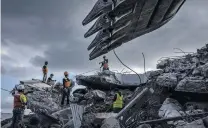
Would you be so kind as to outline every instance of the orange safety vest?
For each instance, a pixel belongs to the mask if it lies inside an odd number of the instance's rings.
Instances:
[[[22,106],[22,104],[20,98],[20,94],[15,94],[14,97],[14,108],[21,108]]]
[[[43,73],[48,73],[48,68],[46,67],[47,68],[42,68]]]
[[[64,86],[66,87],[70,87],[71,86],[71,82],[66,78],[65,79],[64,85],[65,84]]]

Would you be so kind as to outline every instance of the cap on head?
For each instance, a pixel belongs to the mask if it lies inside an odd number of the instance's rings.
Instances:
[[[68,74],[67,70],[66,72],[65,70],[64,75],[67,76]]]
[[[106,58],[106,56],[103,56],[103,58]]]
[[[54,76],[54,74],[50,74],[50,76]]]
[[[48,63],[48,61],[45,61],[46,66]]]

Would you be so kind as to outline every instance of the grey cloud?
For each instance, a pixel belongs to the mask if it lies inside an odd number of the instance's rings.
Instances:
[[[30,62],[37,67],[42,66],[45,60],[49,60],[49,67],[55,70],[74,70],[79,71],[83,70],[85,71],[99,67],[98,62],[103,58],[98,58],[92,61],[88,60],[89,51],[87,51],[87,47],[93,39],[93,37],[85,39],[84,34],[90,26],[90,25],[83,27],[81,23],[84,18],[91,9],[96,1],[96,0],[91,1],[83,0],[43,0],[45,1],[37,0],[32,1],[22,0],[17,1],[13,0],[2,0],[2,37],[5,39],[9,39],[15,43],[19,43],[33,47],[41,48],[39,47],[43,45],[48,47],[44,53],[44,57],[40,56],[36,56],[30,59]],[[142,52],[144,52],[146,61],[146,67],[155,68],[156,61],[163,56],[178,55],[180,54],[174,54],[173,48],[178,47],[186,51],[195,51],[196,49],[201,47],[208,42],[207,38],[208,28],[208,21],[207,17],[208,13],[208,0],[187,0],[187,1],[175,17],[168,23],[159,29],[129,42],[116,49],[117,54],[127,65],[132,66],[143,67],[143,63]],[[121,65],[115,57],[112,52],[106,54],[110,61],[110,66],[120,69]],[[22,70],[14,69],[13,71],[21,73]],[[26,70],[23,67],[23,72]]]
[[[7,71],[6,70],[4,67],[4,66],[1,65],[1,74],[6,74]]]
[[[52,68],[56,70],[65,69],[73,70],[74,69],[83,70],[91,68],[95,66],[96,64],[91,61],[88,61],[88,56],[84,50],[85,50],[83,46],[81,46],[85,44],[81,44],[77,42],[73,42],[76,44],[72,45],[68,45],[64,47],[59,46],[55,47],[49,47],[50,50],[46,51],[45,53],[45,57],[37,56],[31,59],[30,61],[36,66],[42,66],[46,60],[47,61],[49,62],[49,68]],[[86,43],[85,46],[87,47]]]
[[[43,0],[45,1],[38,0],[32,1],[22,0],[18,1],[12,0],[2,0],[2,38],[8,38],[14,42],[32,46],[45,45],[49,45],[58,44],[61,42],[69,41],[75,36],[82,35],[79,28],[74,28],[74,24],[81,24],[81,21],[76,21],[77,17],[83,18],[83,16],[79,14],[84,12],[82,7],[88,5],[93,4],[93,1],[89,2],[85,1],[71,0]]]

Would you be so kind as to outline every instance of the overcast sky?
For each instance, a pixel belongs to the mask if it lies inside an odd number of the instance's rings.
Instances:
[[[1,64],[2,86],[9,89],[12,88],[14,83],[21,79],[41,78],[41,69],[46,59],[49,63],[49,73],[54,73],[56,78],[61,78],[65,70],[66,70],[75,74],[85,72],[99,68],[98,62],[102,60],[101,57],[91,61],[89,61],[89,51],[87,51],[87,47],[91,42],[95,35],[86,39],[84,37],[84,33],[91,27],[92,23],[86,26],[82,26],[82,21],[95,4],[96,0],[2,0],[1,6],[2,8],[1,51]],[[139,72],[143,72],[143,64],[142,51],[145,55],[146,59],[146,69],[155,69],[157,61],[160,57],[182,55],[182,54],[175,54],[173,48],[180,48],[185,51],[190,52],[195,52],[197,48],[204,46],[208,41],[208,7],[208,0],[188,0],[174,18],[164,26],[159,29],[141,37],[135,39],[127,43],[116,49],[118,55],[124,63]],[[124,68],[117,60],[111,51],[107,56],[110,62],[109,64],[111,69],[120,71]]]

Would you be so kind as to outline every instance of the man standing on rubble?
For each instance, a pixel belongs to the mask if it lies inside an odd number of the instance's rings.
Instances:
[[[24,127],[23,121],[24,111],[27,103],[27,99],[24,93],[24,85],[19,85],[18,87],[17,85],[17,90],[18,92],[12,96],[14,96],[14,101],[13,116],[12,121],[11,128],[19,128],[19,126]]]
[[[69,102],[70,88],[72,83],[70,79],[68,77],[68,73],[66,70],[64,73],[65,78],[64,76],[63,81],[63,91],[61,105],[64,105],[65,96],[67,99],[67,104],[68,106]]]
[[[116,93],[113,100],[114,101],[113,104],[113,109],[114,113],[118,113],[123,107],[123,96],[120,91],[116,88],[115,91]]]
[[[105,70],[109,70],[108,63],[108,59],[106,59],[106,56],[103,56],[103,58],[104,60],[98,64],[102,64],[101,65],[100,69],[101,68],[103,67],[103,72]]]
[[[47,78],[48,68],[47,67],[48,63],[49,62],[45,61],[45,65],[42,67],[43,75],[43,82],[46,82]]]

